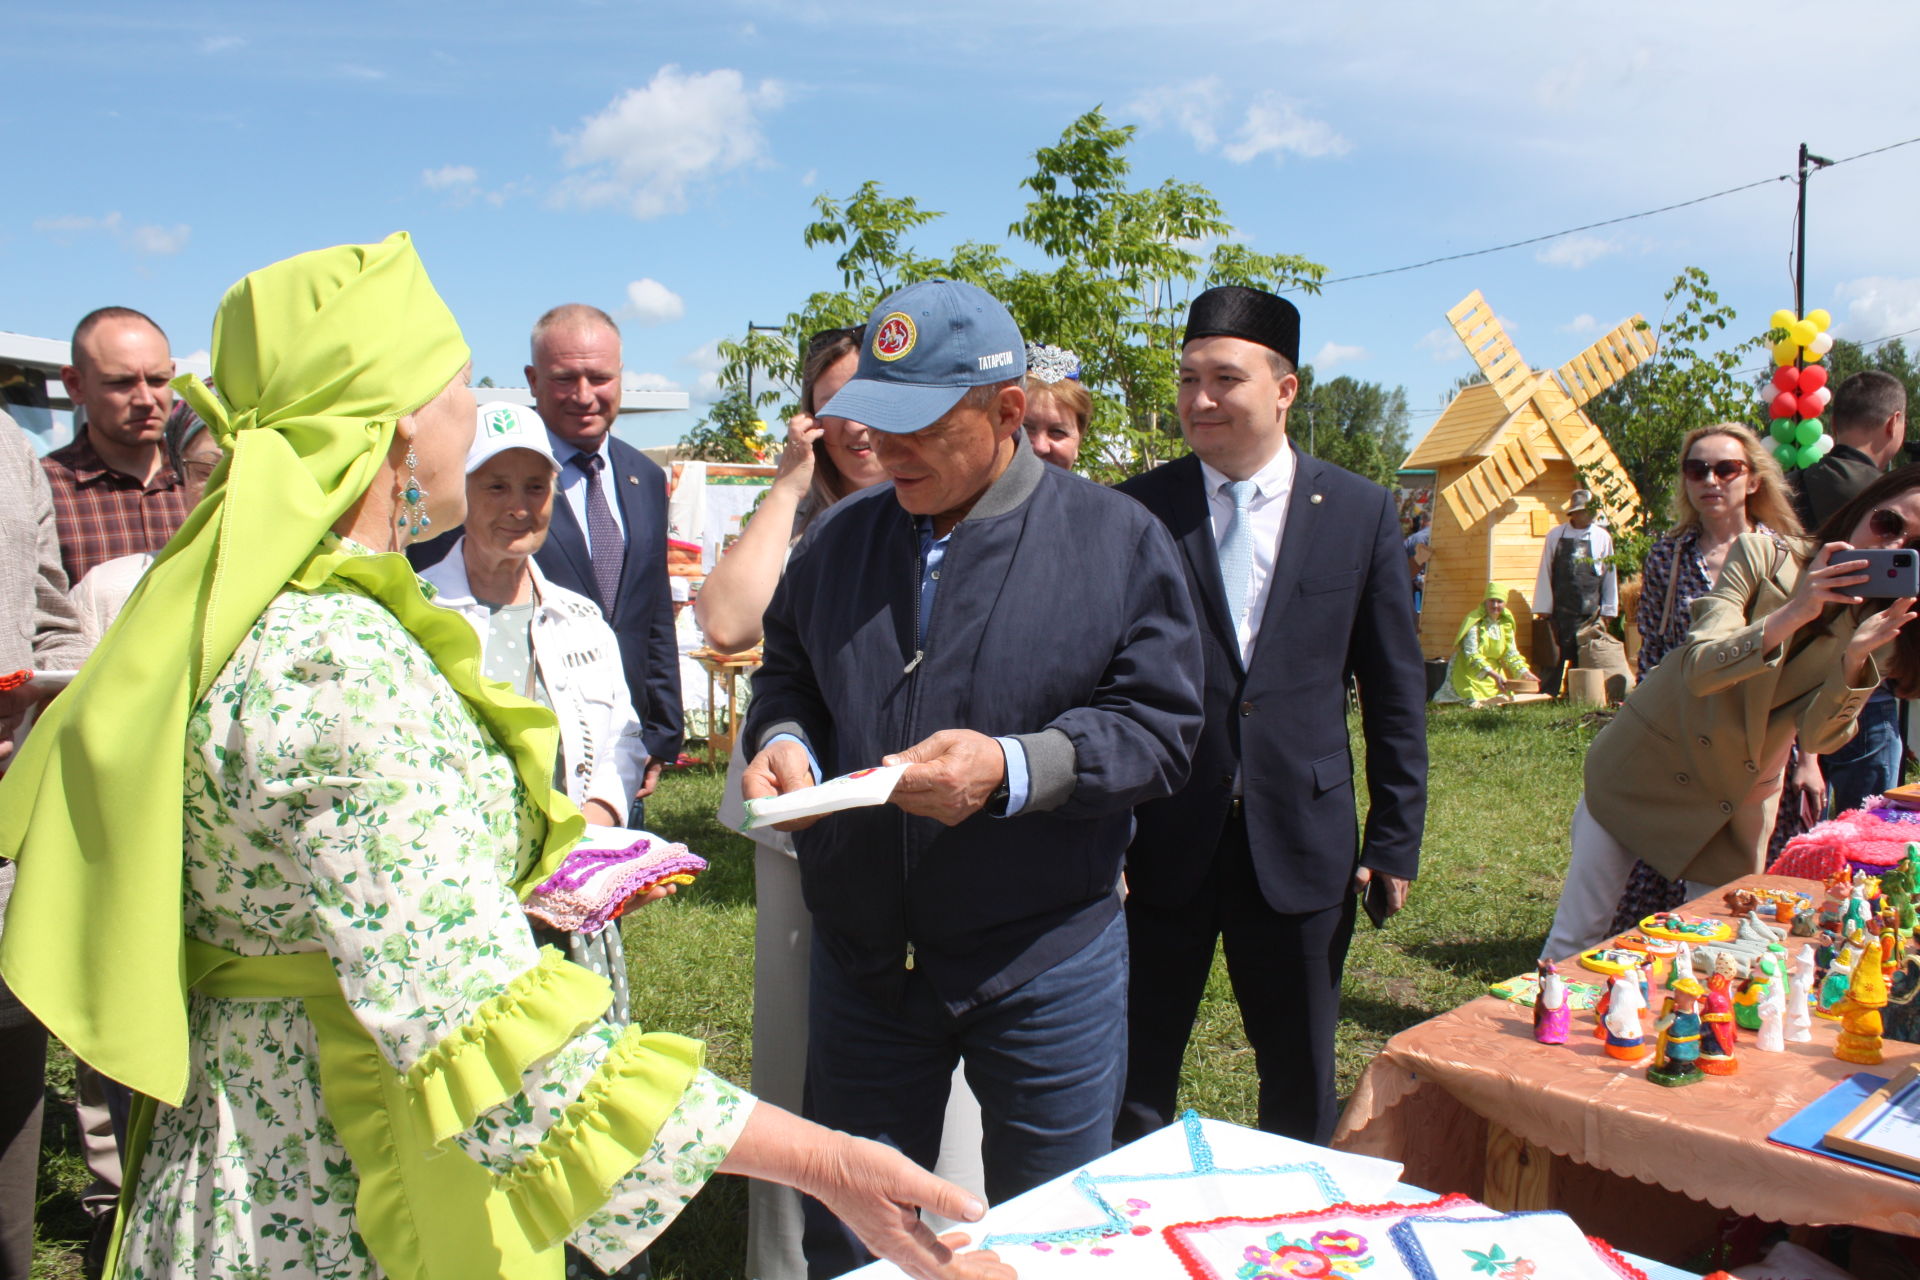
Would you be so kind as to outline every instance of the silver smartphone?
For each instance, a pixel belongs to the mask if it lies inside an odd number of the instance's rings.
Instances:
[[[1920,596],[1920,553],[1908,547],[1859,549],[1840,553],[1834,558],[1843,562],[1866,561],[1867,581],[1842,590],[1863,598],[1900,598]]]

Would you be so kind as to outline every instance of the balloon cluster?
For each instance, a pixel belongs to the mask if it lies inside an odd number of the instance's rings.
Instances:
[[[1819,363],[1832,347],[1831,316],[1825,309],[1817,309],[1797,318],[1790,310],[1780,309],[1771,316],[1771,328],[1782,335],[1771,348],[1776,369],[1771,384],[1774,392],[1769,408],[1775,456],[1786,469],[1811,467],[1830,452],[1834,442],[1820,416],[1832,399],[1828,369]]]

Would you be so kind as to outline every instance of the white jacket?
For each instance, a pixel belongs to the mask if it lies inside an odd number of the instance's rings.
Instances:
[[[560,727],[562,768],[567,796],[577,807],[592,798],[606,801],[623,824],[648,763],[641,723],[634,711],[615,636],[594,601],[550,582],[530,558],[536,607],[532,625],[532,646],[537,670],[552,699]],[[419,575],[437,589],[435,603],[465,616],[484,644],[488,611],[473,595],[464,566],[462,536],[442,560]]]

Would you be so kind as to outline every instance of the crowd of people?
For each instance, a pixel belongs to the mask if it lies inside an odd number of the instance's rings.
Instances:
[[[106,307],[80,320],[63,378],[83,421],[72,443],[36,461],[17,426],[0,421],[0,614],[11,621],[0,668],[44,673],[1,695],[0,864],[0,1278],[28,1274],[47,1035],[79,1059],[99,1226],[90,1269],[123,1277],[644,1274],[646,1247],[716,1171],[752,1176],[747,1275],[833,1277],[880,1255],[918,1276],[1007,1277],[1007,1265],[922,1221],[960,1222],[1175,1120],[1183,1053],[1220,946],[1258,1073],[1260,1127],[1324,1144],[1337,1119],[1333,1050],[1344,961],[1360,913],[1383,925],[1417,877],[1426,801],[1426,678],[1395,495],[1291,444],[1302,316],[1278,295],[1226,285],[1192,300],[1179,359],[1177,415],[1191,453],[1109,490],[1073,472],[1095,408],[1072,352],[1028,342],[1003,304],[973,285],[926,280],[881,299],[866,324],[813,335],[777,476],[692,607],[714,649],[764,648],[719,816],[755,841],[756,908],[752,1093],[705,1071],[698,1042],[649,1030],[646,992],[630,989],[619,929],[558,931],[526,911],[588,827],[636,827],[684,732],[662,469],[619,439],[621,334],[606,312],[566,303],[533,322],[526,374],[533,407],[473,401],[468,348],[405,235],[293,257],[240,280],[215,314],[211,381],[175,377],[166,335],[138,311]],[[1803,493],[1826,505],[1809,541],[1775,463],[1746,429],[1727,424],[1688,437],[1674,525],[1643,567],[1641,683],[1592,748],[1551,955],[1594,941],[1619,910],[1758,870],[1784,785],[1810,787],[1867,718],[1876,687],[1920,683],[1908,601],[1861,603],[1850,548],[1920,542],[1920,468],[1879,474],[1904,429],[1876,381],[1835,396],[1836,447]],[[1566,656],[1616,603],[1605,530],[1578,496],[1549,541],[1534,599]],[[1495,582],[1459,628],[1445,694],[1477,703],[1529,678],[1506,588]],[[904,767],[888,802],[749,830],[746,805],[877,765]]]

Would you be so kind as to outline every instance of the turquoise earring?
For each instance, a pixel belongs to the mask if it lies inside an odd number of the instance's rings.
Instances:
[[[417,540],[431,524],[425,505],[427,491],[420,485],[417,474],[418,459],[414,448],[410,442],[404,463],[408,473],[401,496],[401,511],[396,521],[397,526],[407,534],[410,540]]]

